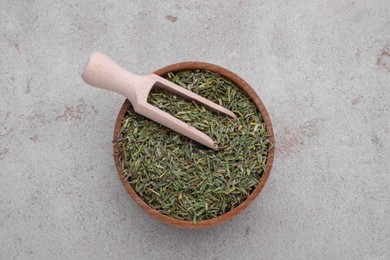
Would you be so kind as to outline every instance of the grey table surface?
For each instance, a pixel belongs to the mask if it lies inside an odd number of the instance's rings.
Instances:
[[[390,1],[386,0],[239,1],[19,1],[1,0],[0,5],[0,243],[0,259],[390,259]],[[132,72],[146,74],[166,65],[182,61],[198,60],[218,64],[237,73],[253,86],[267,107],[274,126],[277,150],[273,170],[263,191],[250,207],[234,219],[217,227],[198,231],[184,231],[161,224],[144,213],[128,196],[117,176],[112,155],[112,132],[117,113],[125,98],[116,94],[87,87],[79,76],[88,56],[94,51],[104,51]]]

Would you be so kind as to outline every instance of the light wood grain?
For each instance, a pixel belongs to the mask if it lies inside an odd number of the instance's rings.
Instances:
[[[169,91],[200,103],[204,105],[208,108],[234,118],[236,117],[233,112],[217,104],[198,95],[175,84],[155,74],[142,76],[136,75],[126,70],[119,65],[106,55],[102,53],[92,53],[82,74],[83,80],[89,85],[108,90],[113,91],[126,97],[131,103],[135,112],[156,122],[174,131],[190,138],[210,148],[217,150],[214,140],[204,133],[182,121],[176,118],[168,113],[157,108],[147,102],[147,98],[151,89],[155,86],[163,88]]]

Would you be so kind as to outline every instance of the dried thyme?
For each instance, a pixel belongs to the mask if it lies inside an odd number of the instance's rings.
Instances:
[[[194,222],[214,218],[233,209],[246,199],[257,185],[264,171],[268,152],[271,147],[270,141],[260,114],[256,107],[250,100],[246,94],[238,88],[229,80],[217,74],[211,72],[198,70],[192,70],[166,74],[166,78],[179,85],[203,96],[233,111],[238,116],[236,120],[215,113],[194,102],[187,101],[168,92],[160,90],[154,90],[149,94],[148,102],[204,132],[214,139],[220,148],[218,152],[201,145],[137,114],[130,107],[123,121],[120,135],[116,139],[120,146],[120,152],[122,163],[126,178],[139,196],[148,204],[159,212],[178,219],[189,220]]]

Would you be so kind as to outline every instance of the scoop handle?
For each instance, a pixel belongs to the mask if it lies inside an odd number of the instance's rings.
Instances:
[[[126,70],[106,55],[102,53],[94,53],[91,54],[87,63],[81,76],[84,81],[88,84],[92,86],[104,89],[113,91],[122,95],[129,99],[131,102],[135,95],[136,95],[137,87],[142,80],[143,76],[139,76],[132,73]]]

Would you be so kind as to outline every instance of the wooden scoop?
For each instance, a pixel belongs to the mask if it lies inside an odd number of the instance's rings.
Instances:
[[[213,149],[217,149],[214,140],[202,132],[176,118],[168,113],[157,108],[147,102],[147,98],[151,89],[155,86],[162,88],[188,99],[194,100],[208,108],[236,119],[235,113],[217,104],[171,82],[155,74],[143,76],[136,75],[124,69],[103,53],[93,53],[90,57],[88,62],[82,74],[83,80],[88,84],[96,87],[113,91],[122,95],[130,101],[133,107],[135,112],[152,120],[174,131],[190,138],[204,145]]]

